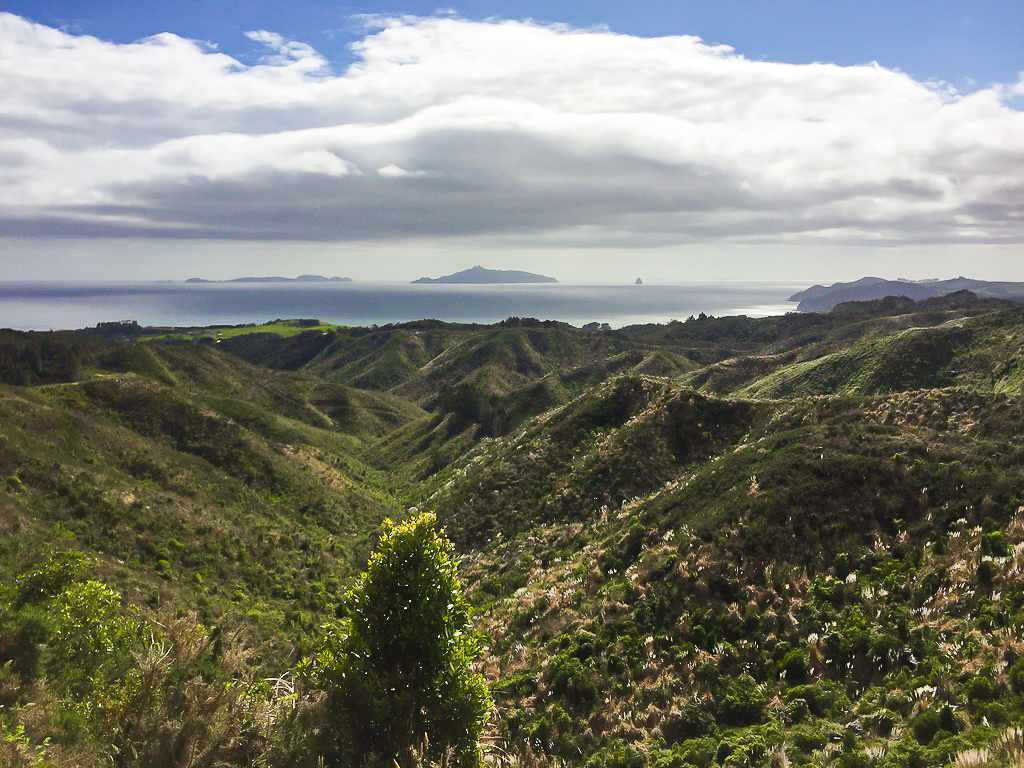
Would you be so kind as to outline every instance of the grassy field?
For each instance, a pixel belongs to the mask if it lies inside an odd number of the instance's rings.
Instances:
[[[343,326],[318,322],[308,326],[305,321],[289,320],[276,320],[268,323],[256,325],[244,325],[225,327],[169,328],[166,332],[149,334],[139,337],[143,341],[198,341],[202,339],[227,339],[246,335],[264,333],[286,338],[312,331],[327,332],[347,328]]]

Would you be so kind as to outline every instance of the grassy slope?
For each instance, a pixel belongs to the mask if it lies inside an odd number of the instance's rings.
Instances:
[[[1001,727],[1020,719],[1022,702],[1008,672],[1024,649],[1016,634],[1024,627],[1024,596],[1018,584],[1024,529],[1018,516],[1021,450],[1006,450],[1024,424],[1024,411],[1015,400],[944,390],[873,398],[831,398],[786,405],[757,416],[735,447],[709,461],[683,467],[667,485],[654,476],[629,499],[582,516],[550,519],[517,536],[507,529],[469,556],[467,568],[492,646],[487,668],[499,681],[505,715],[496,736],[519,753],[542,752],[575,761],[580,754],[603,754],[603,759],[687,765],[764,764],[785,754],[794,765],[822,759],[833,741],[852,764],[892,764],[938,764],[956,752],[997,739]],[[485,456],[446,493],[457,500],[460,484],[472,484],[478,498],[488,498],[494,486],[510,489],[487,467],[503,459]],[[476,540],[474,526],[441,501],[454,535]],[[645,439],[645,457],[658,454],[656,431]],[[592,450],[615,455],[614,435]],[[537,462],[533,471],[544,476],[551,462]],[[538,450],[527,442],[518,452]]]
[[[942,311],[932,309],[879,318],[856,318],[825,333],[775,340],[745,354],[707,366],[682,378],[686,383],[709,393],[759,398],[784,398],[838,393],[869,394],[958,385],[988,391],[1020,391],[1019,363],[1024,315],[1019,309],[1000,309],[982,314],[958,308]]]
[[[0,477],[9,478],[1,525],[16,535],[4,541],[6,568],[22,567],[52,541],[97,555],[96,569],[135,601],[154,603],[170,601],[199,611],[207,622],[250,623],[252,642],[301,642],[323,617],[333,614],[342,583],[365,561],[369,537],[384,516],[395,512],[385,476],[365,463],[359,438],[379,429],[379,415],[360,416],[365,403],[350,404],[351,417],[340,426],[306,398],[316,383],[297,376],[257,369],[203,346],[155,347],[118,353],[141,364],[119,366],[128,370],[73,384],[4,389],[0,401]]]
[[[1002,729],[1024,721],[1024,623],[1022,489],[1021,311],[959,300],[919,305],[885,302],[820,316],[703,320],[593,335],[552,328],[461,328],[433,324],[275,339],[254,335],[213,345],[118,345],[89,351],[81,382],[0,389],[0,566],[11,575],[54,545],[94,554],[90,572],[115,585],[134,603],[197,609],[206,623],[242,628],[249,643],[284,650],[308,648],[318,622],[333,615],[342,583],[361,565],[381,517],[411,505],[437,510],[466,555],[464,568],[490,650],[484,663],[500,703],[491,738],[522,764],[565,762],[641,766],[816,764],[915,766],[941,764],[969,747],[990,744],[998,761]],[[264,656],[277,674],[282,656]]]

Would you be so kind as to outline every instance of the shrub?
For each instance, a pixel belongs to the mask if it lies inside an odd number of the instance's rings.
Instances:
[[[786,694],[787,702],[800,698],[806,701],[811,713],[818,717],[838,718],[844,716],[851,706],[851,702],[841,687],[832,681],[823,680],[810,684],[791,687]]]
[[[16,582],[15,606],[19,608],[26,605],[44,602],[58,595],[79,577],[84,567],[84,556],[79,552],[70,552],[50,553],[37,567],[18,576]]]
[[[997,701],[978,706],[978,714],[984,716],[989,722],[989,724],[995,727],[1005,726],[1009,721],[1009,716],[1006,706]]]
[[[647,753],[642,749],[620,742],[614,742],[600,752],[593,755],[586,761],[585,768],[646,768],[649,762]]]
[[[912,719],[911,723],[911,727],[915,737],[919,744],[926,745],[930,743],[940,728],[939,715],[935,710],[925,710]]]
[[[736,725],[750,725],[761,721],[764,717],[767,705],[767,700],[764,694],[753,678],[748,675],[743,675],[731,681],[719,705],[720,719],[726,723]]]
[[[210,634],[190,615],[161,624],[162,635],[136,656],[138,663],[126,677],[110,707],[104,707],[104,736],[114,755],[135,757],[129,765],[150,768],[175,768],[183,764],[224,766],[263,765],[270,750],[265,724],[274,722],[291,712],[292,697],[285,686],[276,690],[261,681],[254,681],[251,670],[246,669],[247,655],[236,646],[222,647],[218,633]],[[291,729],[295,722],[286,722]]]
[[[592,703],[597,697],[598,689],[590,673],[579,659],[572,656],[560,655],[553,658],[545,670],[545,679],[550,685],[553,692],[570,703],[579,706],[586,706]]]
[[[877,735],[888,737],[891,733],[896,722],[897,716],[893,711],[885,708],[881,708],[865,714],[861,717],[861,721],[864,726]]]
[[[979,565],[977,571],[978,586],[985,590],[991,590],[993,584],[995,573],[995,569],[992,562],[988,560],[984,560]]]
[[[1009,674],[1010,683],[1013,691],[1018,694],[1024,694],[1024,659],[1019,659],[1010,667]]]
[[[971,679],[968,683],[966,687],[967,698],[971,701],[984,701],[991,700],[994,696],[994,690],[991,681],[985,677],[979,676]]]
[[[313,683],[327,691],[327,709],[333,719],[326,727],[334,743],[324,746],[346,764],[364,764],[383,760],[383,764],[413,765],[421,757],[462,767],[480,763],[479,736],[493,706],[482,676],[471,672],[468,666],[478,657],[478,646],[470,626],[470,610],[457,576],[457,561],[451,541],[434,531],[435,517],[427,513],[401,525],[386,521],[384,534],[365,571],[345,596],[347,615],[339,627],[330,628],[316,657],[305,669]]]
[[[50,668],[63,677],[72,693],[81,695],[88,694],[107,681],[119,677],[131,660],[131,652],[138,637],[139,625],[134,618],[125,614],[120,605],[121,596],[117,591],[99,582],[91,580],[72,584],[55,599],[55,626],[50,642]]]
[[[716,732],[716,725],[713,717],[695,702],[688,702],[678,714],[668,716],[661,726],[662,736],[668,744],[677,743]]]
[[[0,718],[0,764],[12,766],[20,766],[46,768],[51,765],[46,760],[46,743],[39,745],[32,744],[26,733],[23,725],[19,723],[10,723],[6,718]]]
[[[948,733],[958,733],[961,729],[961,722],[957,717],[953,708],[947,705],[942,707],[939,713],[939,727]]]
[[[0,615],[0,665],[10,663],[12,670],[25,682],[34,680],[39,674],[43,645],[50,635],[52,621],[44,610],[36,606],[28,606],[15,613]]]
[[[799,649],[790,651],[786,654],[781,663],[781,669],[785,672],[787,681],[791,683],[799,683],[804,681],[807,673],[807,657],[805,652]]]
[[[786,724],[791,725],[800,723],[809,716],[810,710],[807,701],[801,698],[797,698],[788,702],[785,707],[783,719]]]

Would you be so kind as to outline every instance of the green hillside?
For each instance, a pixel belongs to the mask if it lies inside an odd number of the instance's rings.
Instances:
[[[368,604],[358,591],[401,566],[382,554],[370,562],[374,575],[355,580],[379,542],[388,553],[434,514],[459,553],[472,630],[449,571],[439,614],[452,631],[445,663],[482,673],[494,703],[481,737],[483,759],[495,764],[649,767],[1019,765],[1024,753],[1024,443],[1024,312],[1014,305],[959,294],[915,303],[906,299],[840,305],[831,313],[762,318],[708,318],[593,333],[515,317],[492,327],[426,322],[370,329],[314,328],[297,332],[171,336],[124,324],[57,334],[1,332],[0,344],[0,766],[357,766],[403,733],[398,759],[423,765],[477,759],[434,715],[414,704],[429,740],[387,721],[405,699],[359,660],[393,646],[413,649],[434,614],[427,601],[415,622],[392,616],[387,589]],[[487,700],[475,677],[453,673],[429,683],[446,721],[470,723]],[[439,562],[453,568],[446,540],[437,538]]]

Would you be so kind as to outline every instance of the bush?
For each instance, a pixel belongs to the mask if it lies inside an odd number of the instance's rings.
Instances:
[[[865,714],[861,718],[861,723],[873,733],[880,736],[887,737],[891,734],[897,719],[896,713],[886,708],[881,708]]]
[[[977,710],[978,714],[985,717],[993,727],[1001,727],[1009,724],[1009,714],[1006,707],[998,701],[988,703],[983,705],[979,705]]]
[[[600,752],[593,755],[586,761],[585,768],[646,768],[649,762],[647,753],[642,749],[619,742],[614,742]]]
[[[591,674],[579,659],[572,656],[560,655],[553,658],[545,670],[545,679],[550,685],[553,692],[570,703],[579,706],[586,706],[592,704],[597,697],[598,689]]]
[[[944,732],[955,734],[960,732],[962,724],[957,717],[953,708],[947,705],[942,707],[939,713],[939,726]]]
[[[315,659],[305,669],[313,683],[326,691],[328,710],[333,720],[326,726],[333,743],[324,746],[345,764],[413,765],[422,758],[463,767],[480,763],[479,736],[493,706],[483,678],[468,669],[480,652],[470,625],[470,610],[457,577],[457,559],[450,541],[434,531],[435,517],[427,513],[401,525],[386,521],[384,534],[364,573],[344,597],[347,616],[340,626],[329,630]]]
[[[43,645],[49,637],[52,623],[46,612],[36,606],[28,606],[17,612],[0,616],[0,665],[10,663],[12,670],[25,682],[30,682],[38,677],[42,657]]]
[[[699,705],[695,702],[688,702],[679,714],[667,717],[661,726],[662,735],[667,744],[680,743],[687,740],[713,733],[717,730],[714,718]]]
[[[161,623],[159,640],[138,656],[138,665],[129,672],[109,706],[104,707],[104,739],[115,756],[132,755],[135,759],[127,765],[151,768],[176,768],[189,759],[189,765],[229,766],[264,765],[271,748],[261,723],[278,721],[292,711],[292,698],[255,679],[246,665],[246,654],[234,646],[223,649],[218,633],[210,634],[191,615]],[[295,721],[286,722],[290,730]],[[112,759],[115,765],[125,764]]]
[[[805,652],[801,650],[792,650],[786,654],[781,664],[782,671],[785,672],[787,682],[792,683],[800,683],[805,680],[807,672],[807,657]]]
[[[916,716],[911,722],[911,727],[915,737],[919,744],[926,745],[930,743],[940,728],[940,721],[939,714],[933,710],[925,710]]]
[[[793,701],[799,698],[806,701],[811,713],[816,716],[837,719],[844,716],[851,707],[851,703],[844,690],[834,682],[825,680],[819,682],[791,687],[786,694],[787,701]]]
[[[979,587],[987,591],[992,589],[995,573],[994,565],[991,561],[985,560],[979,564],[977,571],[977,578]]]
[[[49,642],[51,670],[64,679],[73,695],[88,695],[98,686],[120,677],[126,667],[132,663],[131,653],[138,638],[139,624],[135,618],[125,614],[120,605],[121,596],[117,591],[99,582],[91,580],[72,584],[56,598],[54,605],[56,617],[53,634]]]
[[[730,682],[725,694],[720,701],[719,708],[720,719],[724,722],[733,725],[749,725],[760,722],[764,717],[767,705],[767,700],[764,694],[752,677],[748,675],[743,675]]]
[[[1009,678],[1012,690],[1019,695],[1024,693],[1024,657],[1015,662],[1009,669]]]
[[[14,603],[17,608],[47,601],[61,593],[64,589],[77,580],[84,568],[84,556],[80,553],[72,551],[70,552],[49,553],[37,567],[18,576],[16,580],[16,592]]]
[[[790,701],[786,704],[783,717],[784,721],[787,725],[799,724],[810,715],[810,710],[807,701],[801,698],[797,698]]]
[[[994,696],[994,690],[991,681],[985,677],[978,676],[971,679],[968,683],[966,687],[967,698],[971,701],[986,701],[991,700]]]

